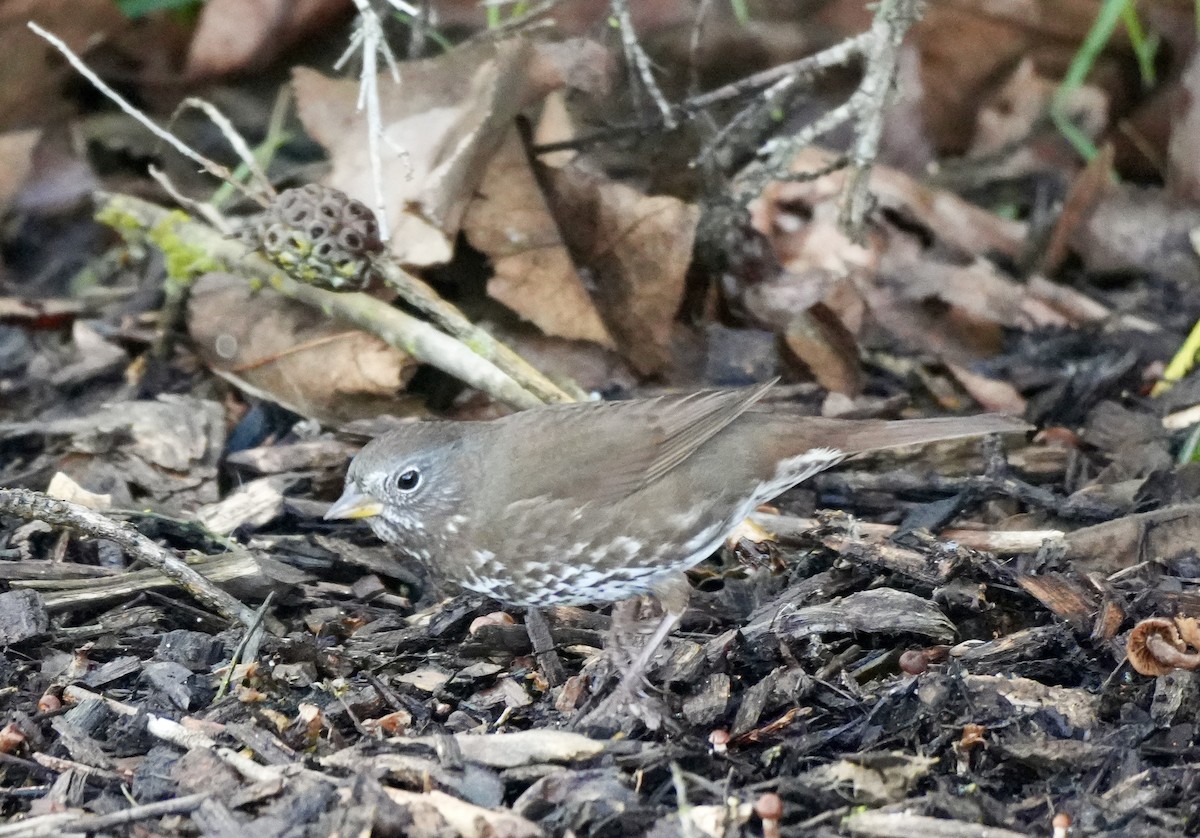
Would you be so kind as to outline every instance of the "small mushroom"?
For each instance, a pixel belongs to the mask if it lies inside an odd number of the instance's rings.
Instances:
[[[1175,618],[1175,623],[1183,641],[1193,648],[1200,650],[1200,622],[1194,617],[1184,617],[1180,616]]]
[[[959,743],[959,746],[967,752],[978,746],[986,744],[986,729],[983,725],[972,723],[964,725]]]
[[[783,812],[783,805],[782,800],[778,794],[769,792],[761,795],[754,805],[754,811],[762,821],[763,831],[763,838],[780,838],[780,822]]]
[[[1127,642],[1127,657],[1132,667],[1141,674],[1149,676],[1163,675],[1175,669],[1195,669],[1200,667],[1200,653],[1187,654],[1187,646],[1176,623],[1164,618],[1149,618],[1137,624],[1131,632]],[[1196,628],[1189,625],[1189,632]]]
[[[471,623],[468,629],[468,635],[475,636],[483,628],[489,626],[500,626],[515,625],[515,618],[509,613],[502,611],[496,611],[475,618]]]
[[[925,654],[920,650],[907,650],[899,657],[899,667],[905,674],[912,675],[918,675],[923,673],[928,669],[929,661]]]
[[[60,696],[51,691],[46,691],[39,699],[37,704],[39,713],[49,714],[58,712],[62,707],[62,702]]]

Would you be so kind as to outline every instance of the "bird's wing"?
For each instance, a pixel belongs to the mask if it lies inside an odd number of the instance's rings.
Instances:
[[[686,395],[543,409],[527,414],[516,414],[504,420],[510,444],[519,449],[537,448],[537,456],[512,457],[505,462],[507,491],[524,499],[573,497],[603,504],[620,501],[669,473],[763,397],[774,381],[751,388],[703,391]],[[555,415],[554,433],[544,431],[552,410]]]
[[[728,426],[762,398],[778,379],[755,387],[733,390],[704,391],[682,397],[677,397],[658,405],[647,405],[654,453],[641,475],[642,485],[654,482],[685,460],[721,430]]]

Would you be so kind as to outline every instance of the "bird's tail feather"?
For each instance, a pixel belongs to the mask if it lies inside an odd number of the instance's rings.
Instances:
[[[1002,414],[984,414],[968,417],[945,417],[905,420],[842,420],[813,418],[804,420],[805,448],[833,448],[850,455],[885,449],[1000,433],[1018,433],[1032,430],[1031,426],[1019,418]]]

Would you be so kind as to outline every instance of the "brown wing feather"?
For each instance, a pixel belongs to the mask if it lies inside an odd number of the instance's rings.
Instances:
[[[680,396],[664,396],[651,399],[546,408],[501,419],[506,444],[519,451],[527,447],[537,449],[539,456],[514,456],[496,465],[507,472],[499,477],[518,498],[577,497],[582,501],[613,503],[624,499],[671,471],[762,398],[773,382],[751,388],[706,391]],[[554,433],[545,433],[550,416],[554,415]],[[606,421],[597,422],[602,414]]]
[[[651,413],[651,423],[656,432],[654,457],[645,468],[641,484],[646,485],[658,479],[685,460],[715,435],[734,421],[760,400],[779,379],[775,379],[756,387],[723,391],[703,391],[665,403],[660,409]]]

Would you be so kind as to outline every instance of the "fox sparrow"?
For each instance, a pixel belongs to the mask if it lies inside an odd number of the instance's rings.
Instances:
[[[416,556],[438,577],[512,605],[539,606],[609,602],[646,593],[668,593],[682,572],[712,554],[734,527],[758,505],[851,455],[879,449],[1027,429],[1021,420],[1001,415],[891,421],[812,418],[759,403],[772,384],[616,402],[548,406],[485,422],[430,421],[395,430],[370,442],[351,462],[344,493],[328,511],[325,518],[367,518],[376,535]]]

